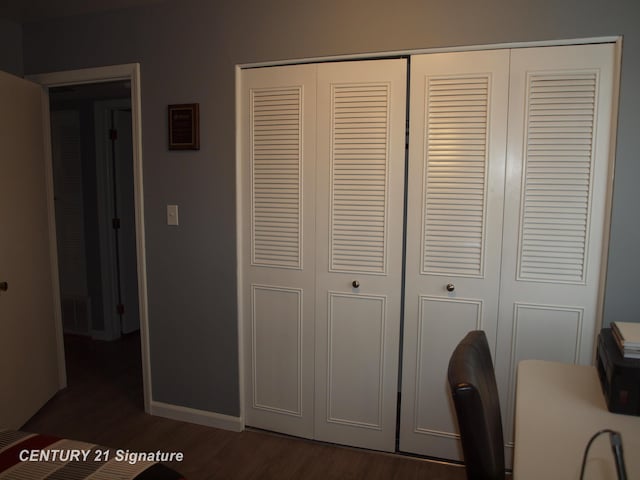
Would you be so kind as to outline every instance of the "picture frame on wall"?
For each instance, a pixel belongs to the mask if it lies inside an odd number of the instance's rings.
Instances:
[[[168,146],[169,150],[200,150],[199,125],[199,103],[192,103],[190,104],[180,104],[168,105]]]

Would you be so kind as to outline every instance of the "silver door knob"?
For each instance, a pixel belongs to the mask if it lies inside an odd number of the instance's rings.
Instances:
[[[5,293],[8,289],[8,282],[4,281],[2,282],[0,282],[0,291],[5,291]]]
[[[359,288],[360,284],[361,283],[357,280],[355,280],[352,282],[352,286],[355,288]]]
[[[449,292],[453,292],[455,289],[455,285],[451,283],[448,283],[446,286],[446,290]]]

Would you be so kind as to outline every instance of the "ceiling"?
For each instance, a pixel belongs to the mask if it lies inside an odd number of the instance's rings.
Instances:
[[[53,18],[91,13],[95,13],[126,8],[141,6],[154,3],[159,3],[166,0],[57,0],[0,0],[0,18],[22,23],[28,21],[40,20]]]

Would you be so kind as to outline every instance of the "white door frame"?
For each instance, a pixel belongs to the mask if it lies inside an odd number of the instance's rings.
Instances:
[[[245,345],[244,327],[250,313],[244,307],[245,299],[243,295],[244,275],[245,264],[241,253],[244,240],[243,229],[243,213],[245,208],[242,187],[242,180],[246,168],[243,164],[242,149],[242,70],[253,68],[348,60],[367,60],[375,58],[389,58],[408,55],[450,52],[458,52],[550,46],[575,45],[598,43],[612,43],[616,45],[616,60],[614,86],[615,99],[619,98],[620,71],[622,63],[622,36],[608,36],[562,39],[522,42],[507,42],[503,43],[431,48],[357,54],[351,54],[319,57],[296,58],[284,60],[235,64],[235,103],[236,121],[235,125],[236,165],[236,250],[238,333],[238,358],[239,372],[240,418],[241,428],[244,429],[246,416],[245,401],[246,392],[244,387],[247,375],[244,358],[246,349],[251,347]],[[607,192],[603,243],[596,323],[598,328],[603,325],[604,298],[607,276],[609,240],[613,195],[613,182],[615,162],[618,102],[613,105],[612,124],[612,133],[609,156],[609,173],[607,181]],[[595,354],[597,339],[594,338],[592,350]]]
[[[131,82],[131,93],[134,179],[134,189],[136,228],[138,284],[144,401],[144,410],[149,414],[151,401],[151,374],[149,344],[148,311],[144,217],[143,176],[142,160],[140,68],[138,63],[39,74],[26,76],[30,80],[43,86],[43,118],[45,129],[45,158],[47,174],[49,213],[49,220],[51,231],[55,232],[55,221],[53,195],[52,157],[49,138],[50,133],[49,88],[63,86],[124,80]],[[61,389],[66,386],[66,369],[60,309],[60,297],[57,276],[57,251],[53,236],[52,255],[54,265],[54,292],[56,300],[56,329],[58,333],[58,359]]]

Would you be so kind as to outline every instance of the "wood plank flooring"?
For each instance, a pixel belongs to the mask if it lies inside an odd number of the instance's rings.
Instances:
[[[133,451],[179,451],[185,453],[183,462],[168,464],[191,480],[250,480],[259,479],[298,480],[385,480],[389,479],[404,480],[430,479],[437,480],[465,480],[464,468],[396,454],[388,454],[326,444],[259,431],[248,430],[236,433],[144,414],[141,376],[139,336],[134,334],[115,342],[97,342],[78,337],[65,338],[68,381],[69,386],[49,401],[22,429],[29,431],[50,434]]]

